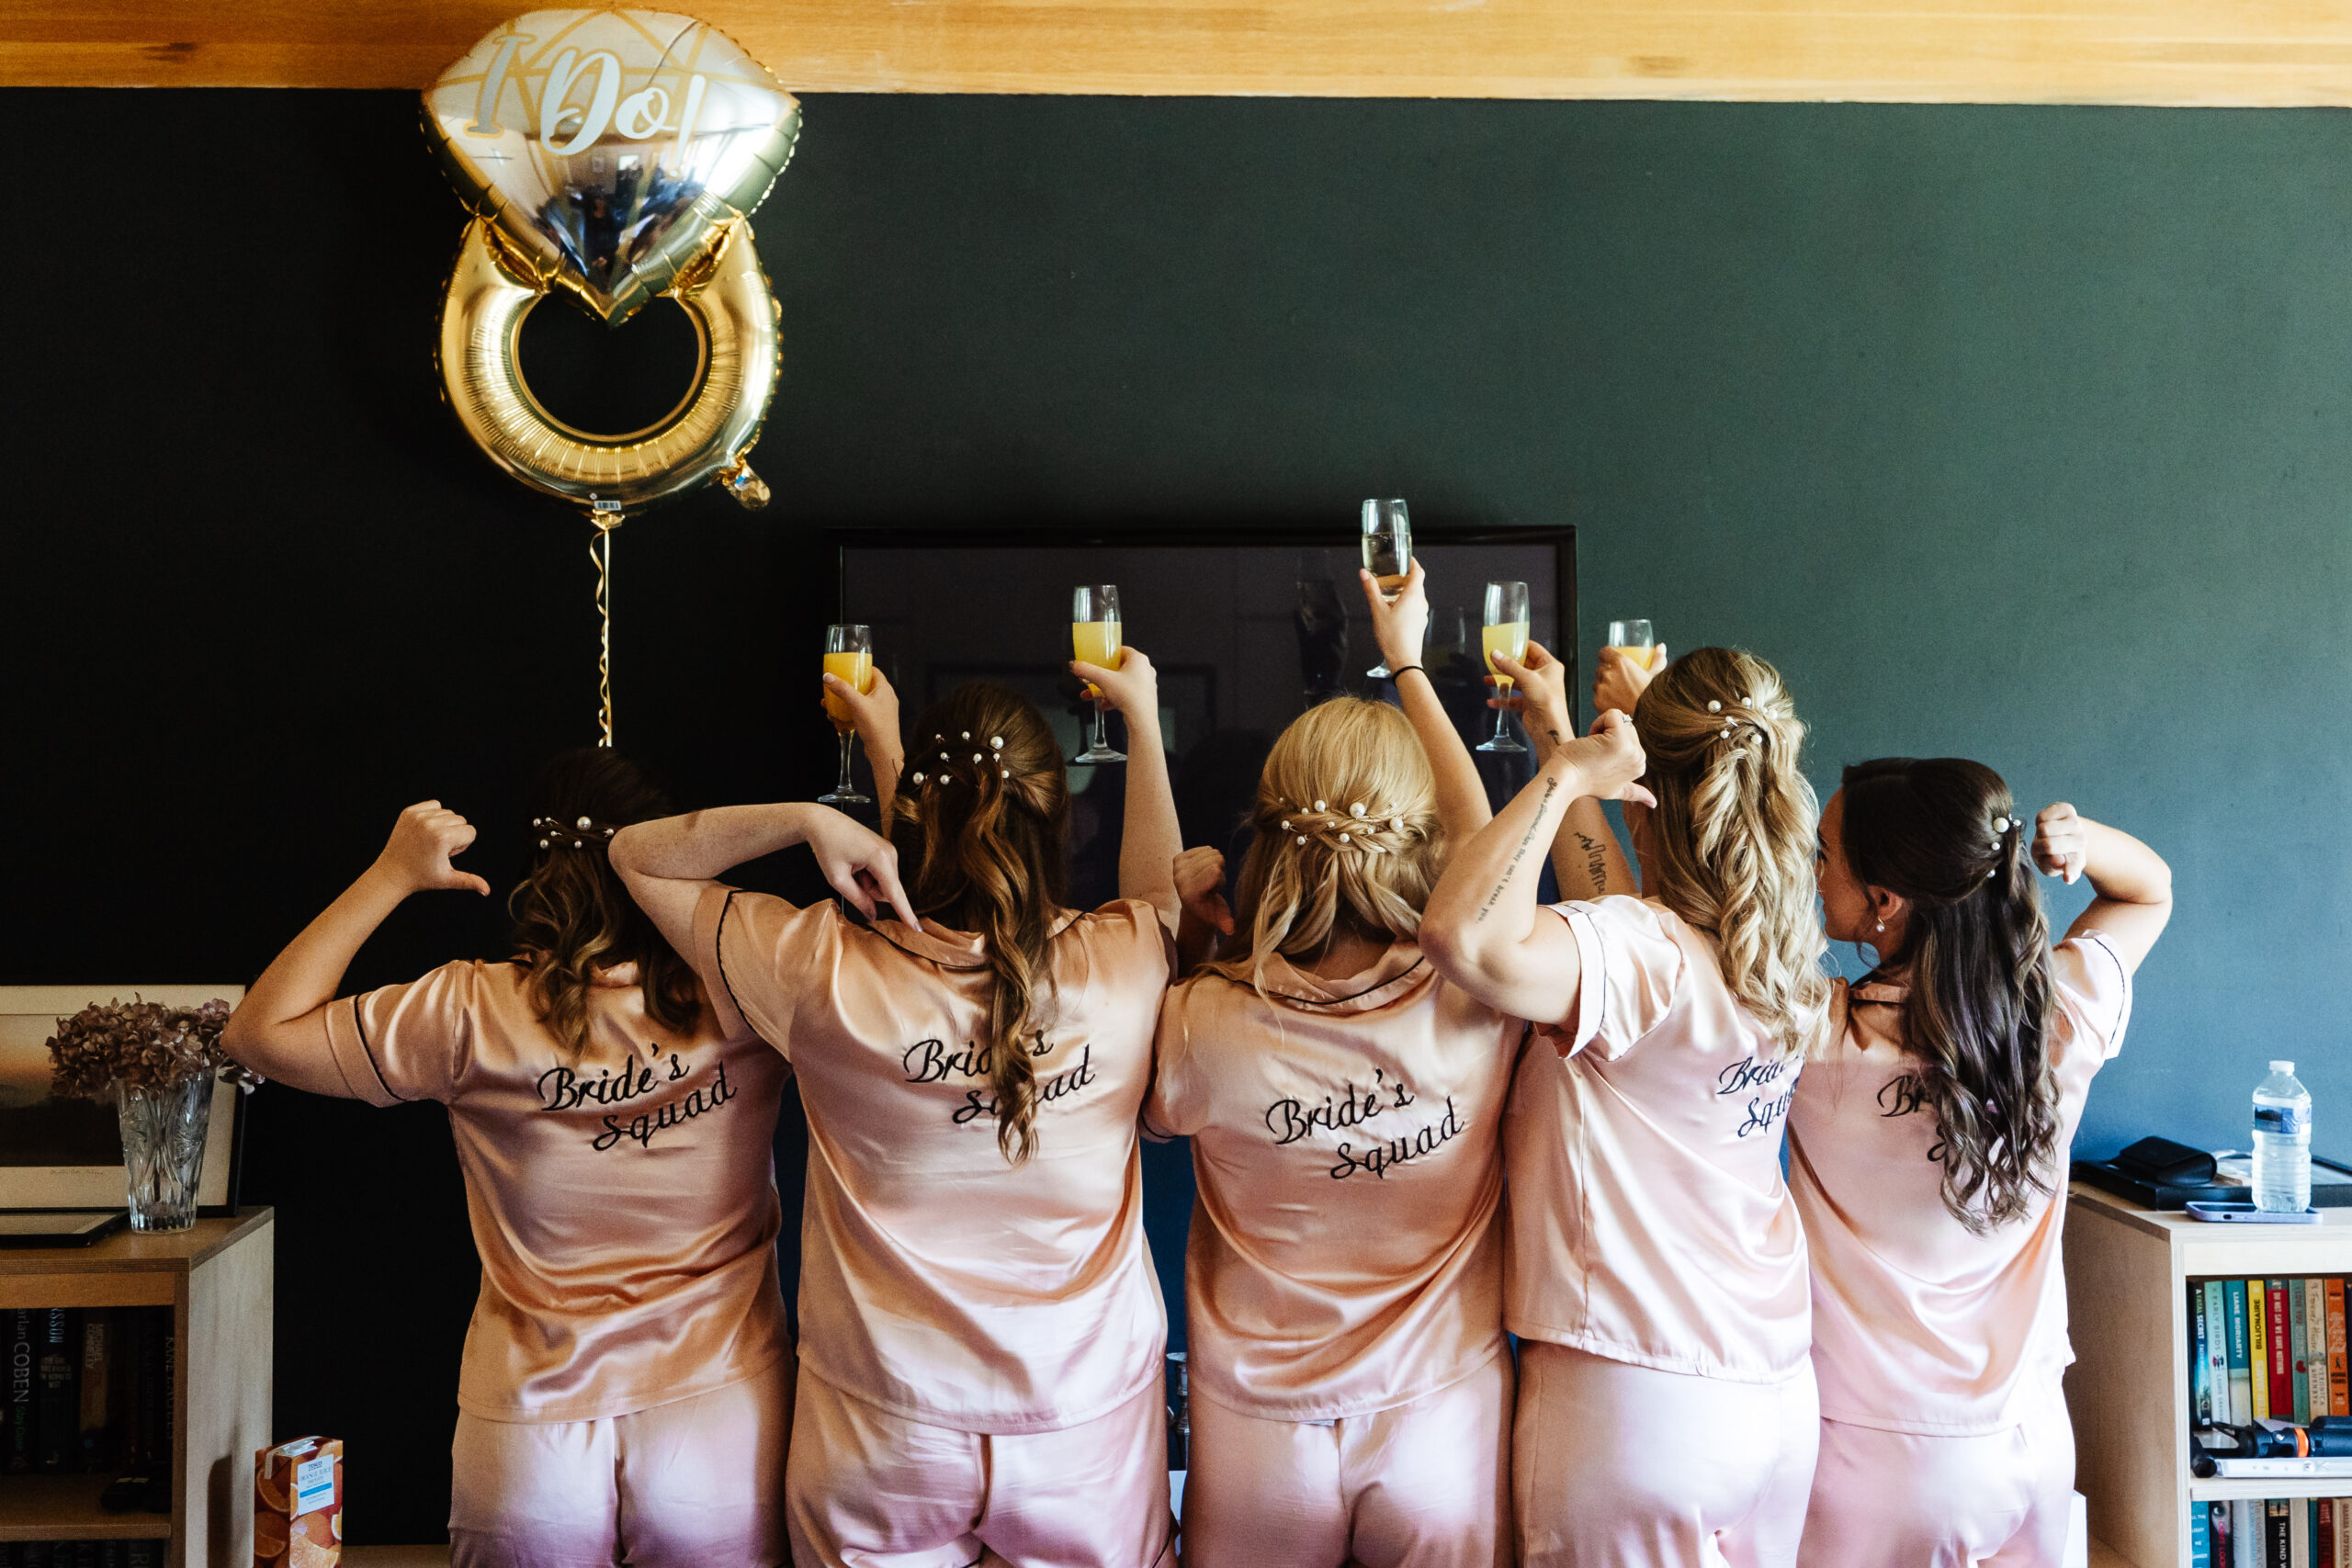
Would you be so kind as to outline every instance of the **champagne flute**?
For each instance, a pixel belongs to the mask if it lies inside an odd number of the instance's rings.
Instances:
[[[1392,600],[1404,585],[1411,567],[1411,537],[1407,504],[1401,498],[1384,501],[1366,499],[1362,504],[1362,553],[1364,569],[1373,574],[1383,592]],[[1384,657],[1367,673],[1368,678],[1382,680],[1393,678]]]
[[[1080,585],[1073,591],[1072,632],[1074,653],[1077,660],[1112,670],[1121,668],[1122,625],[1118,590],[1114,585]],[[1102,763],[1126,761],[1125,754],[1109,747],[1102,700],[1098,692],[1091,742],[1071,761],[1077,763]]]
[[[827,626],[822,672],[838,676],[862,694],[871,691],[874,683],[870,626],[859,624],[833,624]],[[856,792],[852,774],[852,751],[854,731],[847,704],[829,689],[823,689],[823,704],[838,735],[840,750],[839,780],[831,792],[818,797],[819,803],[835,806],[870,803],[871,796]]]
[[[1642,669],[1648,670],[1654,661],[1656,642],[1651,622],[1646,619],[1611,620],[1606,643]]]
[[[1523,661],[1530,627],[1528,591],[1525,581],[1491,581],[1486,587],[1482,637],[1487,668],[1497,679],[1497,696],[1509,696],[1513,682],[1496,669],[1495,659],[1498,652],[1516,661]],[[1475,749],[1486,752],[1524,752],[1528,748],[1510,736],[1508,730],[1509,709],[1497,709],[1494,734]]]

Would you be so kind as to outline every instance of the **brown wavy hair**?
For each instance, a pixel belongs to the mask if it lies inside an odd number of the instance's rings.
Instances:
[[[1658,802],[1651,816],[1660,901],[1686,922],[1714,933],[1724,984],[1772,1038],[1777,1055],[1808,1052],[1820,1036],[1829,995],[1813,861],[1818,815],[1817,800],[1800,766],[1804,729],[1776,669],[1744,650],[1702,647],[1670,662],[1649,684],[1635,705],[1634,725],[1648,762],[1645,782]]]
[[[907,768],[893,803],[889,836],[899,852],[901,880],[919,915],[978,935],[993,981],[984,1057],[993,1087],[1000,1151],[1016,1166],[1036,1150],[1037,1089],[1033,1058],[1045,1054],[1046,994],[1052,985],[1051,946],[1068,898],[1069,798],[1062,753],[1044,716],[1025,697],[998,683],[977,682],[958,688],[924,713],[910,734]]]
[[[1394,705],[1340,695],[1311,708],[1283,730],[1266,759],[1250,818],[1255,833],[1238,880],[1235,952],[1209,967],[1263,994],[1263,966],[1273,953],[1293,956],[1321,952],[1338,933],[1412,940],[1442,865],[1445,844],[1436,813],[1434,773],[1408,720]]]
[[[681,1033],[694,1027],[703,998],[695,973],[631,898],[601,847],[571,848],[571,838],[551,839],[543,850],[534,837],[527,873],[508,898],[516,961],[526,971],[526,992],[538,1018],[576,1055],[585,1050],[589,1037],[588,997],[594,972],[635,963],[648,1016],[666,1029]],[[608,748],[590,747],[560,754],[543,767],[531,795],[531,817],[571,824],[583,818],[617,828],[677,814],[671,795],[637,764]]]
[[[2056,1080],[2047,1044],[2053,998],[2048,926],[2030,858],[2030,832],[2003,778],[1992,769],[1970,760],[1887,758],[1844,769],[1841,846],[1858,881],[1904,896],[1910,908],[1901,951],[1881,955],[1889,968],[1908,970],[1903,1035],[1920,1103],[1938,1118],[1942,1198],[1949,1212],[1972,1232],[1983,1234],[2029,1214],[2036,1199],[2054,1192],[2061,1127]]]

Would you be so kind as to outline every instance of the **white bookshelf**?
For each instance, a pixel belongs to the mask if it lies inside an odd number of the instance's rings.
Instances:
[[[2065,1234],[2064,1260],[2075,1361],[2065,1382],[2077,1446],[2077,1488],[2087,1497],[2091,1534],[2136,1568],[2188,1568],[2188,1504],[2219,1499],[2352,1496],[2352,1478],[2198,1480],[2189,1472],[2188,1280],[2352,1274],[2352,1210],[2324,1210],[2319,1225],[2205,1224],[2174,1212],[2143,1210],[2082,1183],[2073,1185]]]

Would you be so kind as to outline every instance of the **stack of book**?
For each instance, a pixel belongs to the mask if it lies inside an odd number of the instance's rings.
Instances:
[[[2352,1497],[2215,1501],[2190,1504],[2192,1568],[2352,1568]]]
[[[0,1310],[0,1364],[7,1379],[0,1393],[0,1473],[112,1473],[138,1470],[166,1475],[170,1466],[175,1349],[170,1308],[27,1308]],[[80,1568],[78,1545],[53,1568]],[[51,1568],[51,1559],[41,1557],[37,1568]],[[0,1568],[18,1568],[14,1562],[0,1559]]]
[[[2189,1357],[2192,1425],[2246,1425],[2267,1418],[2304,1425],[2318,1416],[2352,1416],[2352,1365],[2348,1365],[2345,1277],[2191,1280],[2188,1285]]]
[[[156,1540],[0,1543],[0,1568],[160,1568],[166,1542]]]

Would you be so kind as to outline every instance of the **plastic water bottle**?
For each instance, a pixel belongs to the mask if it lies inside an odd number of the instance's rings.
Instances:
[[[2301,1213],[2310,1206],[2310,1142],[2312,1103],[2307,1090],[2295,1077],[2292,1061],[2271,1060],[2269,1077],[2254,1091],[2252,1177],[2255,1204],[2262,1212]]]

